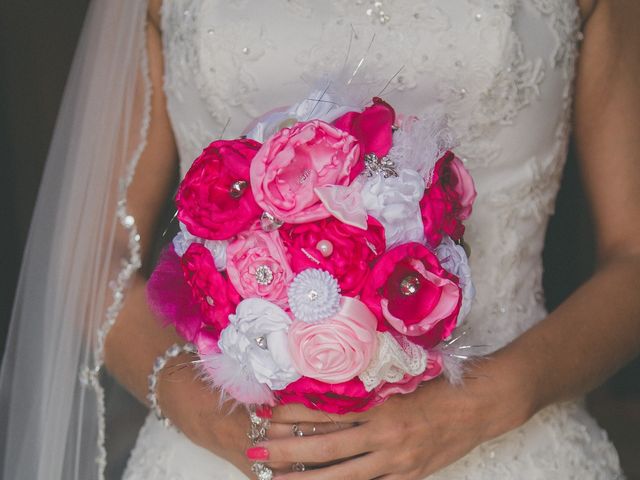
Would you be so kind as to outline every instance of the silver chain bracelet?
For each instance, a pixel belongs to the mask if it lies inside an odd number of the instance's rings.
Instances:
[[[154,362],[152,372],[148,376],[148,390],[147,399],[151,409],[154,413],[157,419],[161,421],[166,427],[170,427],[171,423],[169,419],[164,416],[159,405],[157,393],[158,377],[159,373],[166,365],[169,360],[183,353],[193,354],[197,353],[197,349],[195,345],[189,343],[182,345],[176,343],[168,348],[163,355],[157,357]]]

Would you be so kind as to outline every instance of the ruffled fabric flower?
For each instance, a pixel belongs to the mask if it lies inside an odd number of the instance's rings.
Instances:
[[[360,157],[358,167],[354,172],[353,178],[364,169],[364,155],[372,153],[381,158],[387,155],[392,145],[393,126],[395,121],[395,111],[388,103],[377,97],[375,97],[372,104],[361,112],[349,112],[334,121],[335,126],[347,132],[356,138],[361,146]]]
[[[283,308],[287,305],[287,289],[294,277],[283,243],[277,231],[266,232],[257,226],[238,235],[236,239],[227,246],[227,274],[231,282],[243,298],[257,297],[270,301]]]
[[[391,328],[408,337],[412,341],[427,348],[434,346],[449,336],[455,327],[462,299],[462,295],[455,276],[446,271],[440,264],[436,256],[425,246],[415,243],[409,243],[391,249],[378,259],[362,292],[361,299],[378,317],[381,322],[378,329],[382,331]]]
[[[309,323],[314,323],[328,318],[336,314],[340,308],[340,288],[336,279],[327,272],[319,269],[306,269],[295,277],[288,290],[288,294],[289,306],[296,320],[298,320]]]
[[[189,247],[181,259],[182,268],[185,280],[191,288],[193,299],[198,304],[206,319],[205,323],[217,334],[229,324],[228,315],[234,312],[236,306],[241,300],[236,290],[223,273],[219,272],[209,251],[203,244],[193,243]]]
[[[228,239],[248,227],[258,218],[262,211],[253,198],[253,194],[248,186],[250,164],[260,146],[258,142],[248,139],[220,140],[209,145],[195,161],[180,185],[176,198],[179,220],[184,223],[191,234],[208,240],[221,240]]]
[[[366,182],[361,192],[362,201],[368,214],[376,218],[384,227],[387,248],[404,243],[413,242],[424,243],[424,231],[420,208],[420,202],[425,190],[424,180],[420,174],[412,170],[405,169],[398,172],[398,177],[391,177],[385,178],[381,175],[375,175]]]
[[[220,272],[226,269],[226,249],[228,245],[228,241],[224,240],[206,240],[191,234],[183,223],[179,222],[180,227],[180,231],[174,238],[172,242],[176,254],[182,257],[192,243],[201,243],[209,250],[214,259],[216,267]]]
[[[317,196],[315,188],[329,185],[349,185],[351,174],[360,157],[360,147],[356,139],[347,133],[327,123],[317,120],[312,120],[281,130],[264,143],[252,161],[250,170],[251,186],[255,199],[259,206],[273,216],[287,223],[302,223],[322,219],[330,215]]]
[[[290,383],[300,378],[300,374],[294,369],[287,347],[287,331],[291,323],[289,316],[279,307],[265,300],[252,298],[243,300],[238,306],[236,312],[229,317],[230,325],[222,331],[218,342],[219,352],[203,356],[203,368],[216,386],[229,393],[236,399],[244,403],[273,403],[273,396],[270,390],[279,390],[284,388]]]
[[[332,317],[321,322],[313,323],[294,321],[289,330],[289,347],[292,360],[296,370],[304,376],[332,384],[345,382],[360,374],[368,366],[377,347],[376,325],[378,320],[361,301],[350,297],[342,297],[340,311]]]
[[[441,264],[448,272],[456,276],[459,280],[459,284],[462,290],[463,297],[461,307],[456,324],[460,325],[471,309],[472,302],[475,296],[475,288],[472,281],[471,272],[466,253],[463,247],[457,244],[449,237],[445,236],[439,246],[435,249],[435,253]]]
[[[420,203],[421,213],[426,241],[435,248],[440,242],[444,234],[455,240],[459,240],[464,235],[464,227],[462,223],[471,213],[473,203],[476,197],[476,192],[473,181],[463,164],[450,150],[436,163],[431,184],[425,193]]]
[[[343,295],[350,296],[357,296],[361,291],[373,261],[385,251],[385,242],[384,229],[380,223],[371,216],[367,221],[367,231],[343,223],[333,217],[315,222],[296,225],[285,224],[279,231],[290,256],[290,261],[294,272],[300,272],[308,268],[317,268],[325,270],[338,280]]]
[[[383,400],[375,391],[368,392],[361,381],[357,378],[338,384],[330,384],[307,377],[303,377],[288,385],[284,390],[276,392],[278,403],[283,404],[297,403],[302,404],[311,409],[321,410],[328,413],[341,415],[352,412],[361,412],[380,404]]]
[[[421,374],[414,376],[410,374],[406,374],[401,381],[390,383],[382,383],[375,391],[379,401],[382,402],[393,395],[402,394],[408,394],[414,391],[424,382],[434,379],[444,373],[444,363],[442,354],[440,352],[431,350],[428,354],[426,367]]]

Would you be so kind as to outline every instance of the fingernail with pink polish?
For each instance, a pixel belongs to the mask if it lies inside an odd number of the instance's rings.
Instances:
[[[269,419],[272,418],[273,413],[271,407],[267,406],[268,405],[264,405],[256,408],[256,415],[261,418]]]
[[[263,461],[269,459],[269,452],[266,448],[262,447],[252,447],[246,450],[246,455],[248,459],[253,460],[258,460]]]

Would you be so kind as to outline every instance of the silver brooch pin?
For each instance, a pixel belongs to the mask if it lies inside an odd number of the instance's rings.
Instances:
[[[365,154],[365,171],[367,177],[373,177],[374,175],[381,174],[385,178],[394,177],[398,177],[398,175],[395,164],[388,156],[380,158],[374,153]]]

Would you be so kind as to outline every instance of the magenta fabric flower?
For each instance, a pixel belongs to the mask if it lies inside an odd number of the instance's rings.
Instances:
[[[370,269],[372,261],[385,251],[385,234],[384,229],[380,223],[372,217],[368,217],[368,229],[364,230],[346,224],[332,217],[315,222],[296,225],[286,224],[279,231],[289,254],[291,258],[291,264],[294,272],[298,273],[308,268],[320,268],[332,274],[337,279],[343,295],[355,297],[360,293]]]
[[[301,223],[313,221],[328,217],[329,213],[316,194],[315,188],[330,185],[349,185],[351,173],[360,158],[360,147],[356,139],[347,133],[323,121],[314,120],[295,125],[281,130],[264,143],[252,161],[250,170],[251,186],[257,204],[267,212],[286,223]]]
[[[258,218],[262,211],[253,198],[253,194],[248,186],[249,178],[249,168],[251,161],[260,147],[259,143],[249,139],[239,139],[237,140],[219,140],[210,144],[194,162],[181,183],[176,198],[179,219],[187,228],[190,233],[201,238],[213,240],[222,240],[230,238],[248,227]]]
[[[227,272],[229,279],[243,298],[262,298],[270,301],[283,308],[287,306],[287,289],[295,276],[289,264],[284,245],[277,231],[265,232],[257,224],[252,229],[241,233],[227,248]]]
[[[462,238],[465,229],[462,221],[468,218],[472,210],[472,206],[477,194],[472,178],[460,160],[452,152],[448,151],[438,161],[435,165],[431,185],[426,191],[420,203],[421,213],[426,241],[434,248],[441,243],[443,235],[447,235],[454,240],[458,240]]]
[[[356,138],[359,142],[361,146],[361,154],[360,161],[352,176],[352,179],[364,169],[364,155],[372,153],[381,158],[387,155],[392,145],[392,141],[393,127],[396,117],[394,109],[387,103],[378,97],[374,97],[372,105],[366,108],[361,112],[349,112],[340,117],[333,122],[335,126],[347,132]]]
[[[368,392],[361,381],[357,378],[338,384],[329,384],[307,377],[303,377],[288,385],[285,389],[275,392],[280,404],[300,403],[311,409],[321,410],[326,412],[340,415],[352,412],[361,412],[381,403],[383,399],[374,392]]]
[[[217,270],[214,260],[209,250],[203,244],[193,243],[189,247],[181,259],[182,268],[185,280],[191,288],[193,299],[199,304],[204,316],[206,325],[213,333],[216,338],[229,323],[228,316],[235,311],[236,306],[241,300],[239,295],[227,278]]]
[[[294,321],[289,330],[288,338],[290,354],[295,368],[302,375],[331,384],[346,382],[359,374],[366,369],[377,347],[377,337],[376,333],[377,319],[369,309],[359,300],[349,297],[342,297],[339,312],[329,319],[314,323],[308,323],[301,321]]]
[[[426,247],[417,243],[407,243],[394,248],[385,253],[376,263],[360,298],[378,317],[382,321],[378,328],[383,331],[390,327],[407,336],[410,340],[427,348],[433,347],[450,335],[455,327],[458,314],[461,304],[462,296],[457,277],[447,272],[440,264],[436,256]]]

